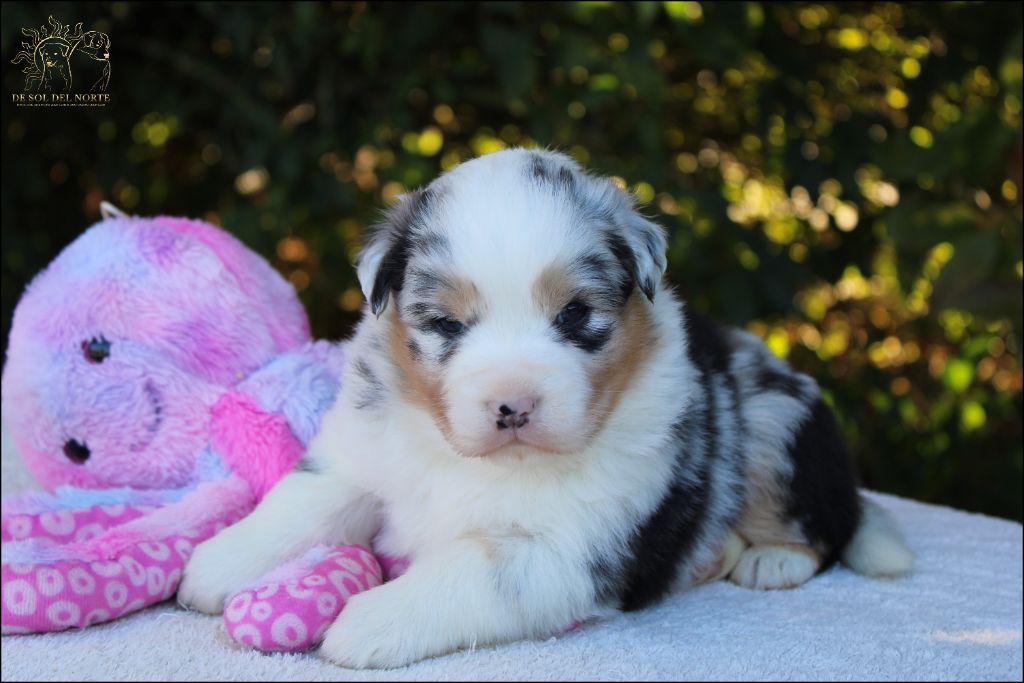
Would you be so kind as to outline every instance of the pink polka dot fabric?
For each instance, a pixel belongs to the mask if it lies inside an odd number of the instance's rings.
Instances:
[[[381,567],[370,551],[363,547],[353,545],[312,552],[301,560],[269,573],[257,586],[242,590],[229,598],[225,604],[224,619],[229,636],[243,646],[263,651],[294,652],[312,648],[321,642],[325,633],[351,596],[381,584],[383,579]]]
[[[57,510],[36,515],[12,515],[3,517],[0,532],[4,543],[23,540],[30,538],[47,539],[56,543],[83,542],[90,540],[106,530],[141,517],[151,511],[151,507],[118,504],[101,506],[93,508]]]
[[[2,568],[2,634],[47,632],[87,626],[108,621],[146,606],[169,598],[176,590],[182,574],[182,569],[192,551],[194,540],[183,536],[172,536],[160,541],[139,544],[110,561],[98,562],[66,561],[52,565],[32,565],[4,564]]]
[[[227,525],[224,521],[207,522],[197,529],[133,545],[104,561],[71,560],[25,564],[4,560],[2,567],[2,624],[0,630],[3,635],[51,632],[103,623],[167,599],[176,591],[185,566],[195,546]],[[84,509],[60,510],[34,515],[12,515],[2,518],[3,543],[34,542],[42,547],[88,542],[104,532],[144,516],[154,508],[143,506],[110,505]]]

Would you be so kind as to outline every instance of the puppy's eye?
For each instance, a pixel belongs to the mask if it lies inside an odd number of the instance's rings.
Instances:
[[[439,333],[447,337],[454,337],[460,334],[465,330],[465,326],[462,322],[450,317],[439,318],[434,321],[434,327]]]
[[[589,316],[591,310],[589,306],[579,301],[574,301],[567,304],[556,317],[556,324],[564,328],[570,328],[577,327],[583,324]]]
[[[82,350],[87,360],[91,363],[98,364],[103,362],[110,354],[111,343],[101,336],[100,338],[92,338],[91,340],[82,342]]]

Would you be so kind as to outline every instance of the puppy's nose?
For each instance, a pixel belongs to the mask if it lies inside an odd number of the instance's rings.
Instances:
[[[496,416],[496,425],[499,430],[510,428],[520,428],[528,423],[531,415],[536,409],[537,400],[533,397],[518,397],[492,401],[487,404],[492,415]]]

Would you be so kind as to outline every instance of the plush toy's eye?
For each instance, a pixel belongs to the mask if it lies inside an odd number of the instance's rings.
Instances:
[[[67,458],[77,464],[81,464],[90,458],[90,450],[87,445],[74,439],[70,439],[64,444],[63,451]]]
[[[100,338],[92,338],[91,340],[82,342],[82,350],[87,360],[91,363],[102,363],[110,354],[111,343],[101,336]]]

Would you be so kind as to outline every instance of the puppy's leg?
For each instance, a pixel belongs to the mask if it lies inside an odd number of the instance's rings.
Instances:
[[[715,582],[731,574],[747,546],[746,542],[734,532],[730,531],[723,542],[713,563],[705,566],[699,566],[693,569],[690,576],[690,585]]]
[[[754,409],[748,409],[751,425],[762,433],[754,439],[751,452],[746,508],[736,529],[751,545],[741,556],[730,577],[736,583],[749,588],[775,589],[799,586],[835,560],[852,536],[857,524],[859,508],[852,465],[831,412],[819,397],[807,400],[765,394],[750,401]],[[771,399],[771,410],[756,410],[758,403]],[[790,424],[778,419],[779,414],[797,416]],[[774,415],[776,424],[768,428],[762,418]],[[779,410],[790,403],[789,411]]]
[[[464,538],[439,548],[426,557],[415,560],[407,572],[394,581],[353,597],[326,634],[320,655],[343,666],[355,668],[392,668],[459,649],[547,635],[567,627],[573,620],[588,616],[594,600],[594,587],[583,562],[573,562],[534,539],[522,536]]]
[[[360,543],[368,545],[377,526],[374,504],[359,491],[330,474],[295,471],[282,478],[251,514],[197,547],[186,567],[178,593],[178,602],[183,606],[212,614],[220,612],[227,597],[237,589],[255,580],[285,560],[296,556],[319,543]]]
[[[788,520],[777,490],[766,490],[755,483],[748,488],[749,495],[747,507],[738,527],[739,534],[751,545],[741,552],[728,577],[735,583],[746,588],[769,590],[796,587],[810,579],[821,566],[821,557],[809,544],[798,524]]]

